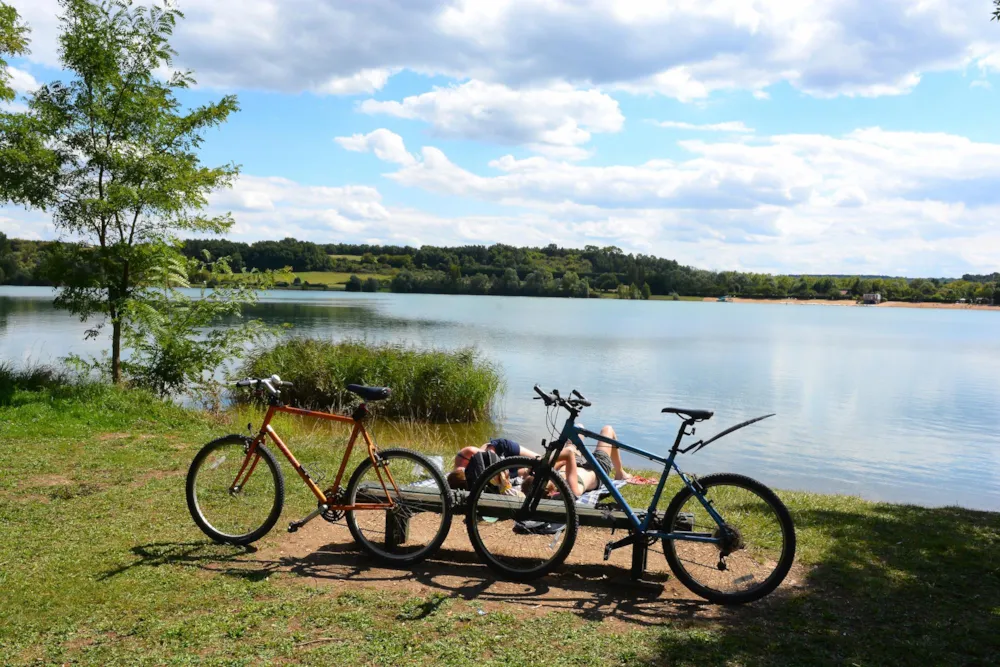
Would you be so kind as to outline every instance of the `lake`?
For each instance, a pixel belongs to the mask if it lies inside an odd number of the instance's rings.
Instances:
[[[698,426],[698,437],[708,436],[738,422],[773,411],[778,415],[739,431],[681,459],[682,468],[697,473],[729,471],[747,474],[777,488],[855,494],[870,499],[1000,510],[1000,314],[987,311],[734,304],[692,302],[546,299],[540,298],[276,291],[264,293],[252,314],[272,323],[292,323],[292,334],[331,338],[355,337],[443,348],[473,346],[503,367],[508,387],[499,407],[497,431],[532,447],[548,436],[542,404],[531,399],[533,383],[566,391],[576,387],[594,403],[579,419],[591,429],[613,423],[621,440],[659,453],[669,448],[678,425],[677,417],[659,413],[665,405],[715,410],[715,418]],[[48,362],[70,353],[93,354],[107,347],[105,341],[83,341],[84,324],[51,306],[51,289],[0,287],[0,360]]]

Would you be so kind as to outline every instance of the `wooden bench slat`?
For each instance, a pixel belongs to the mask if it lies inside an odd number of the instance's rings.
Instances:
[[[616,528],[629,528],[631,524],[623,511],[576,505],[576,511],[579,523],[584,526]],[[407,502],[424,511],[440,512],[439,494],[435,491],[402,487],[403,497]],[[480,501],[480,507],[497,511],[497,517],[503,519],[511,518],[516,510],[521,506],[522,499],[506,496],[487,494]],[[543,499],[539,503],[537,516],[539,520],[561,521],[565,516],[564,504],[557,500]],[[385,494],[381,486],[376,482],[366,482],[359,490],[358,501],[363,502],[380,502],[385,500]],[[452,490],[453,502],[453,510],[455,514],[466,515],[468,492]],[[640,521],[644,513],[638,513]]]

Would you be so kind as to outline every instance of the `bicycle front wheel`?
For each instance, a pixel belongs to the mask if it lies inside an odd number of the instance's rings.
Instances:
[[[466,524],[470,541],[478,554],[489,567],[509,579],[527,581],[547,574],[562,564],[574,546],[578,527],[574,496],[565,480],[549,468],[546,480],[537,482],[546,485],[546,491],[534,512],[526,516],[516,516],[535,482],[530,476],[520,478],[518,472],[538,466],[538,460],[526,457],[510,457],[493,464],[484,471],[470,492],[467,504]]]
[[[346,514],[347,525],[356,542],[375,559],[388,563],[403,565],[418,563],[436,552],[448,535],[452,518],[452,495],[441,471],[422,455],[406,449],[388,449],[376,453],[376,465],[369,459],[364,460],[353,473],[346,491],[348,505],[369,505],[373,507],[349,510]]]
[[[759,599],[776,589],[790,570],[794,558],[796,539],[792,519],[786,507],[770,489],[753,479],[737,474],[714,474],[697,479],[704,491],[704,498],[723,520],[722,527],[716,522],[696,495],[686,486],[673,498],[665,514],[665,530],[676,533],[692,532],[719,538],[719,543],[698,542],[680,539],[664,541],[664,552],[669,565],[677,578],[694,593],[712,602],[723,604],[741,604]]]
[[[186,484],[186,493],[189,510],[195,522],[207,536],[218,542],[244,545],[254,542],[271,530],[281,514],[284,497],[284,482],[281,470],[272,453],[259,443],[248,460],[252,439],[241,435],[228,435],[206,444],[195,457],[189,469]]]

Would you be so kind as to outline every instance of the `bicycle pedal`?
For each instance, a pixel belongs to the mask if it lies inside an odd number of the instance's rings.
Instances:
[[[610,557],[612,550],[612,542],[608,542],[604,547],[604,551],[603,560],[608,561]]]
[[[287,531],[290,533],[298,532],[297,531],[300,527],[299,523],[294,521],[289,523]]]

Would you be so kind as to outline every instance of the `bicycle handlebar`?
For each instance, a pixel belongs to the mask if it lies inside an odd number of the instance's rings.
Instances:
[[[289,381],[282,381],[278,375],[274,374],[268,378],[247,378],[235,382],[234,385],[238,387],[256,387],[261,386],[265,388],[271,396],[279,396],[280,392],[275,387],[290,387],[294,384]]]
[[[575,389],[571,391],[571,396],[576,396],[577,398],[566,399],[562,397],[557,389],[552,389],[551,394],[547,394],[536,384],[533,388],[538,395],[534,398],[543,400],[547,407],[554,404],[568,409],[577,410],[581,407],[588,407],[593,404],[587,400]]]

